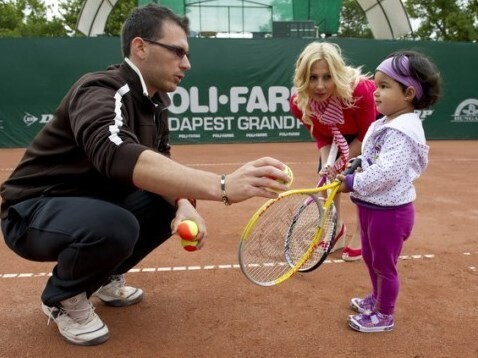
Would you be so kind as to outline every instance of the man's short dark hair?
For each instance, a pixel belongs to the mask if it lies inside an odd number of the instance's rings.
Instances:
[[[153,4],[148,4],[148,5],[134,8],[124,23],[122,29],[121,44],[122,42],[122,50],[124,57],[129,57],[131,41],[136,37],[156,40],[161,38],[163,35],[162,30],[164,22],[169,21],[174,22],[184,30],[186,34],[189,34],[189,19],[178,15],[171,11],[170,9]]]

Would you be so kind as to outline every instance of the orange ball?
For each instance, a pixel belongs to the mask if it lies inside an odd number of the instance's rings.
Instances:
[[[177,231],[178,235],[184,240],[191,241],[195,241],[197,235],[199,231],[197,224],[194,221],[190,220],[183,220],[179,225]]]
[[[181,239],[181,244],[186,251],[192,252],[198,250],[197,244],[198,246],[199,242],[200,241],[194,241]]]

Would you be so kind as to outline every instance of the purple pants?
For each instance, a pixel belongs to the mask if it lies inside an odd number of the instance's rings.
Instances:
[[[358,211],[361,228],[362,253],[364,262],[367,266],[371,280],[373,291],[373,297],[376,299],[375,310],[383,314],[393,314],[399,291],[399,278],[397,268],[398,259],[400,255],[404,241],[410,236],[414,223],[415,212],[413,202],[399,207],[387,209],[377,209],[358,205]]]

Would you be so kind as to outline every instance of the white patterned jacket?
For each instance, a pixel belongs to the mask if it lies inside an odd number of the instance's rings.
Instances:
[[[388,120],[384,117],[374,122],[369,128],[362,144],[362,171],[346,177],[347,186],[352,190],[351,197],[353,201],[357,200],[374,205],[389,207],[403,205],[416,200],[416,191],[413,183],[427,168],[429,147],[426,143],[426,139],[421,121],[416,113],[406,113],[392,120]]]

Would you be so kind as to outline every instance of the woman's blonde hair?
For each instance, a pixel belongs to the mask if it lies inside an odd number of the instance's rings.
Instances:
[[[311,112],[308,105],[309,99],[307,91],[309,85],[311,68],[314,63],[320,60],[325,60],[329,67],[331,77],[336,87],[336,95],[346,107],[353,107],[354,103],[353,92],[359,81],[363,78],[370,78],[370,75],[365,75],[361,73],[361,67],[356,68],[346,65],[341,53],[341,49],[337,44],[324,42],[311,42],[301,53],[296,62],[293,83],[297,90],[296,104],[303,114],[303,119],[305,123],[311,124],[310,117]]]

